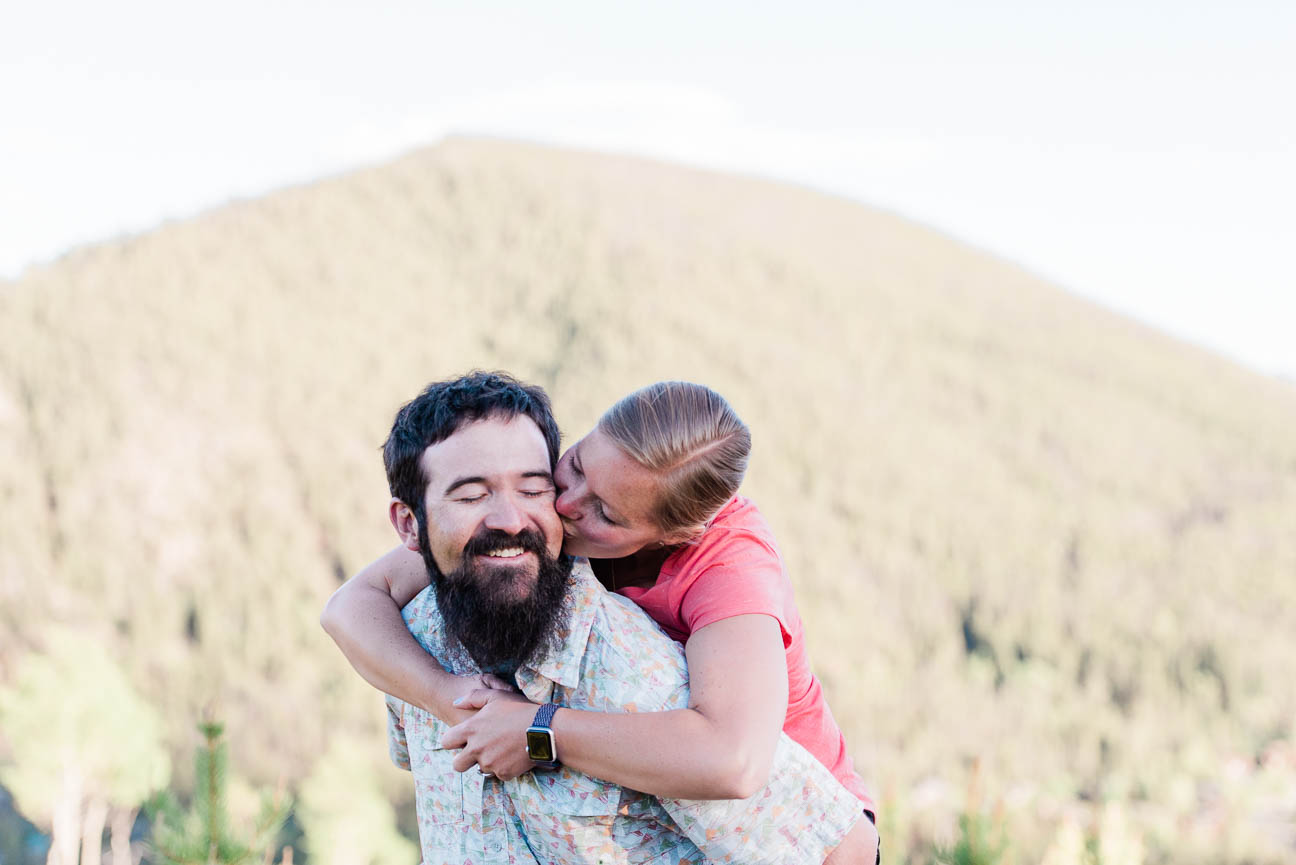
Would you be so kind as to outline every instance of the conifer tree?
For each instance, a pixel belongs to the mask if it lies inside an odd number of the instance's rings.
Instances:
[[[959,816],[959,834],[953,845],[947,846],[938,846],[933,853],[934,865],[1001,865],[1005,860],[1008,843],[1002,823],[991,819],[983,814],[967,812]]]
[[[153,818],[152,857],[159,865],[236,865],[256,861],[269,861],[271,849],[290,810],[289,803],[278,796],[263,795],[262,806],[249,835],[232,829],[226,798],[228,763],[228,747],[221,741],[223,724],[208,722],[198,725],[205,742],[195,752],[195,785],[193,799],[188,812],[183,812],[174,794],[164,793],[155,798],[151,808]]]
[[[1007,854],[1009,844],[1002,814],[997,808],[993,818],[981,812],[981,764],[978,758],[973,764],[965,809],[958,821],[959,833],[953,844],[948,846],[938,845],[933,852],[931,861],[936,865],[1003,865],[1010,860]]]

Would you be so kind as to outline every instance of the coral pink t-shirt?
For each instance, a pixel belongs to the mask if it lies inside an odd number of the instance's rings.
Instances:
[[[676,551],[665,561],[655,584],[650,587],[628,587],[618,591],[641,607],[674,639],[684,643],[693,631],[723,619],[744,614],[767,614],[778,621],[783,636],[789,681],[789,705],[783,730],[822,762],[846,788],[862,800],[869,811],[876,809],[847,752],[844,738],[826,703],[820,683],[810,670],[802,625],[793,596],[793,590],[773,538],[772,531],[753,503],[738,495],[723,508],[699,540]]]

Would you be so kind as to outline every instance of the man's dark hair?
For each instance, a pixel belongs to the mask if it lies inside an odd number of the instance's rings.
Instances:
[[[552,470],[557,461],[560,435],[547,395],[540,387],[523,384],[507,373],[475,371],[460,377],[432,383],[397,412],[391,431],[384,445],[384,460],[391,495],[410,507],[422,528],[425,522],[424,500],[427,482],[419,463],[426,448],[448,438],[468,423],[494,417],[511,418],[523,414],[536,423],[546,440]]]

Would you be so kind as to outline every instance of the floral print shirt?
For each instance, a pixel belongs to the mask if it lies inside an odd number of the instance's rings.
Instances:
[[[862,815],[860,804],[809,752],[782,734],[767,787],[748,799],[700,801],[659,798],[604,782],[567,768],[535,770],[509,782],[451,768],[455,753],[439,746],[447,725],[426,711],[389,697],[389,742],[394,763],[412,772],[424,865],[594,865],[601,862],[670,865],[721,863],[809,865],[822,862]],[[596,581],[585,559],[577,559],[569,589],[570,613],[555,650],[517,673],[517,685],[531,701],[606,712],[658,711],[688,707],[687,667],[682,649],[633,603],[607,591]],[[460,675],[478,672],[466,654],[443,639],[433,588],[427,588],[404,608],[403,617],[415,638],[449,670]]]

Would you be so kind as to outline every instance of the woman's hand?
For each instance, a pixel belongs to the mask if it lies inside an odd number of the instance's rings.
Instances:
[[[539,707],[516,692],[491,687],[478,689],[455,703],[460,710],[477,710],[471,718],[452,727],[443,735],[441,745],[448,749],[462,748],[452,763],[455,771],[464,772],[476,765],[480,771],[494,775],[502,780],[509,780],[533,769],[536,765],[527,754],[525,734]]]
[[[443,720],[450,724],[460,724],[471,719],[477,715],[481,704],[475,704],[470,698],[480,691],[495,691],[516,693],[515,687],[491,674],[454,675],[448,686],[443,687],[443,692],[451,702],[449,710]]]

